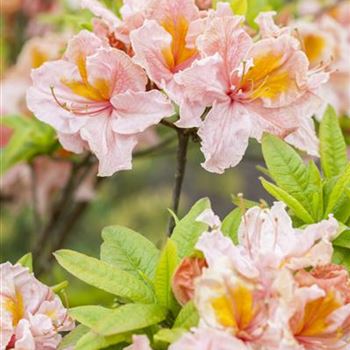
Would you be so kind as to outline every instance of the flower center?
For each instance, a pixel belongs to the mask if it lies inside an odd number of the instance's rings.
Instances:
[[[296,337],[319,337],[324,335],[331,322],[328,317],[337,309],[342,306],[340,302],[335,299],[334,293],[329,293],[324,297],[322,297],[307,303],[304,310],[304,314],[302,318],[298,319],[297,320],[296,315],[291,321],[291,325],[293,332]],[[339,337],[340,339],[340,332],[336,332]]]
[[[177,68],[182,64],[187,62],[190,59],[194,57],[198,53],[196,49],[191,49],[186,47],[186,37],[188,32],[189,26],[187,19],[183,17],[179,17],[176,21],[170,18],[165,19],[161,24],[164,29],[171,35],[172,39],[171,46],[163,49],[162,52],[163,56],[168,67],[172,72],[176,72]]]
[[[73,93],[77,95],[96,102],[101,102],[109,100],[110,94],[110,86],[107,80],[103,79],[97,79],[91,84],[88,79],[88,74],[86,66],[86,61],[85,57],[81,56],[77,60],[76,64],[79,70],[79,73],[81,77],[81,81],[62,79],[62,83],[71,89]]]
[[[211,303],[215,313],[217,320],[222,326],[232,328],[235,334],[236,334],[247,329],[256,314],[256,309],[254,306],[254,298],[251,290],[242,284],[237,284],[235,287],[227,289],[227,294],[221,296],[213,299]]]
[[[243,73],[239,89],[251,100],[262,98],[274,99],[289,89],[292,81],[288,72],[282,68],[282,54],[266,53],[268,54],[261,55],[254,58],[254,64],[248,71]]]
[[[321,36],[313,34],[307,34],[303,39],[303,43],[305,50],[305,52],[310,62],[313,63],[317,62],[319,60],[322,53],[325,47],[325,40]]]
[[[14,327],[16,326],[23,317],[24,313],[24,306],[22,294],[17,291],[16,290],[16,294],[14,298],[7,298],[4,305],[5,309],[9,312],[12,318],[12,323]]]

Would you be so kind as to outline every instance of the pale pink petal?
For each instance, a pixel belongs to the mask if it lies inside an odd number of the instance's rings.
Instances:
[[[262,38],[275,37],[276,37],[280,36],[284,34],[289,34],[291,33],[291,29],[292,28],[288,27],[281,28],[275,24],[273,18],[276,14],[276,12],[272,11],[268,12],[262,12],[256,17],[255,21],[258,25],[260,30],[260,34]]]
[[[64,57],[68,60],[73,63],[77,63],[79,60],[83,60],[87,56],[94,54],[98,49],[103,47],[107,47],[107,43],[99,38],[95,34],[87,30],[83,30],[76,35],[70,40],[69,40],[67,48]]]
[[[114,131],[123,134],[133,134],[141,132],[153,125],[157,124],[165,117],[171,116],[174,112],[173,107],[165,95],[158,91],[154,90],[147,92],[138,92],[128,91],[122,94],[115,95],[111,100],[111,102],[116,111],[115,114],[116,117],[111,121],[111,125]]]
[[[145,69],[149,77],[160,87],[164,87],[165,84],[172,79],[173,74],[168,67],[162,51],[170,47],[172,40],[171,35],[154,20],[146,20],[142,27],[131,32],[130,38],[135,54],[133,60]]]
[[[63,147],[63,148],[67,150],[78,154],[83,152],[83,151],[88,149],[88,145],[87,144],[80,136],[79,132],[73,134],[69,134],[58,132],[58,137],[59,141]]]
[[[223,173],[225,169],[236,165],[240,162],[248,145],[248,142],[252,127],[248,113],[242,105],[234,102],[228,101],[229,102],[214,104],[198,132],[201,139],[201,149],[205,157],[205,162],[202,164],[205,169],[212,172]]]
[[[104,6],[103,7],[102,3],[96,0],[82,0],[81,3],[81,7],[89,10],[96,16],[104,20],[112,30],[116,29],[117,27],[121,25],[121,21],[119,19],[113,12],[109,10]]]
[[[74,64],[66,61],[61,60],[59,61],[47,62],[37,69],[32,71],[33,86],[28,89],[27,94],[27,103],[28,107],[38,119],[49,124],[59,131],[66,133],[75,133],[86,123],[86,117],[76,117],[73,113],[62,107],[64,103],[77,104],[85,106],[88,102],[85,98],[74,95],[70,89],[62,83],[62,78],[65,77],[72,79],[80,80],[79,72]],[[54,98],[53,93],[58,101],[61,105],[60,106]]]
[[[132,339],[133,341],[132,345],[131,345],[127,347],[123,349],[125,350],[152,350],[150,346],[150,342],[146,335],[133,335]]]
[[[228,81],[231,72],[237,68],[245,57],[252,44],[252,40],[248,34],[241,28],[241,25],[243,18],[239,16],[232,16],[230,17],[214,18],[205,32],[205,33],[198,38],[197,43],[199,49],[204,55],[209,56],[215,55],[217,52],[223,60],[223,73]]]
[[[116,133],[112,130],[110,118],[106,117],[91,118],[85,126],[80,132],[82,139],[88,143],[89,147],[99,160],[99,169],[98,176],[110,176],[115,172],[121,170],[127,170],[131,168],[132,151],[137,142],[137,138],[133,135],[129,136],[121,135]]]
[[[196,219],[196,221],[205,223],[205,224],[209,225],[209,227],[213,229],[222,227],[221,226],[221,222],[220,218],[216,215],[215,214],[212,209],[205,209]]]

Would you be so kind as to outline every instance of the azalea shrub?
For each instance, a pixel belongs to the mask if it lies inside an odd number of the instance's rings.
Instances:
[[[30,204],[34,231],[30,252],[17,261],[1,263],[0,324],[1,350],[72,350],[124,349],[129,350],[289,350],[350,349],[350,163],[349,159],[350,101],[350,2],[346,0],[320,2],[316,0],[288,2],[276,0],[247,1],[141,0],[108,1],[88,0],[60,2],[38,0],[32,3],[3,0],[4,23],[26,23],[23,37],[31,37],[18,51],[17,63],[2,78],[1,163],[1,201],[9,201],[13,213]],[[102,182],[123,170],[131,170],[137,158],[160,155],[167,156],[169,151],[176,154],[175,174],[168,226],[152,240],[131,228],[116,224],[103,228],[99,258],[67,248],[67,238],[74,233],[76,223],[99,193]],[[201,150],[195,158],[205,171],[215,174],[217,178],[249,157],[251,144],[259,149],[259,180],[268,200],[245,198],[243,194],[233,195],[231,211],[221,219],[215,214],[210,198],[199,199],[183,217],[179,210],[189,147]],[[112,304],[100,299],[71,306],[69,284],[60,274],[52,286],[53,260],[64,270],[64,274],[84,283],[82,295],[96,289],[111,296]],[[5,67],[11,60],[12,46],[2,60]],[[157,210],[145,199],[150,210]],[[147,171],[157,171],[153,165]]]

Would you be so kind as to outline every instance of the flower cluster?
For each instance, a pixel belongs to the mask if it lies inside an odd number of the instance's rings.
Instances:
[[[0,305],[1,316],[0,329],[1,342],[0,347],[1,350],[7,350],[14,349],[19,350],[23,349],[28,350],[52,350],[57,349],[62,337],[59,333],[74,329],[74,322],[72,321],[58,296],[55,295],[51,289],[40,282],[27,269],[17,264],[4,263],[0,265],[1,284]]]
[[[330,78],[325,66],[313,66],[303,50],[302,40],[296,36],[291,27],[280,28],[273,22],[271,13],[261,13],[256,20],[261,29],[256,39],[251,36],[252,30],[244,26],[244,17],[234,15],[228,3],[218,3],[215,9],[200,10],[192,0],[171,0],[125,1],[120,11],[122,15],[121,19],[96,0],[82,0],[82,6],[94,12],[94,32],[83,31],[70,40],[64,57],[60,60],[46,63],[32,73],[33,84],[27,95],[27,104],[36,117],[57,129],[60,142],[67,150],[78,153],[88,149],[96,155],[99,161],[99,176],[108,176],[119,170],[131,168],[132,151],[146,130],[175,113],[174,104],[179,107],[178,119],[174,126],[184,129],[195,127],[201,140],[201,149],[205,157],[204,168],[212,172],[221,173],[226,169],[235,165],[243,158],[250,137],[260,140],[264,132],[272,133],[314,156],[318,156],[318,142],[311,117],[322,107],[323,101],[318,95],[319,89]]]
[[[303,229],[294,229],[282,202],[276,202],[270,210],[257,207],[249,209],[243,217],[238,232],[239,245],[234,245],[232,241],[221,232],[219,220],[209,208],[198,219],[211,225],[211,230],[202,234],[195,248],[204,254],[201,270],[197,259],[185,259],[173,277],[173,289],[180,302],[187,302],[183,295],[191,295],[200,315],[199,325],[170,346],[171,350],[214,349],[218,350],[249,349],[311,350],[322,349],[347,349],[350,335],[350,276],[342,266],[331,263],[333,251],[331,241],[337,233],[338,222],[332,217]],[[147,337],[135,336],[133,345],[127,349],[138,350],[150,350]],[[184,289],[184,280],[187,281],[187,294]]]

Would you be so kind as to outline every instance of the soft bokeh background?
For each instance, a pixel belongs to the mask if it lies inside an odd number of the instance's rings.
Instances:
[[[67,234],[63,247],[77,250],[93,256],[98,256],[101,239],[100,233],[103,227],[116,224],[129,227],[143,234],[160,247],[164,241],[170,214],[167,209],[170,205],[175,170],[176,150],[176,142],[172,142],[166,149],[146,157],[141,157],[134,160],[134,167],[132,171],[122,172],[100,182],[93,196],[89,196]],[[79,0],[54,1],[50,0],[2,0],[1,11],[1,76],[2,80],[1,109],[2,114],[28,114],[25,105],[24,91],[30,84],[29,74],[30,69],[23,68],[23,60],[30,59],[24,55],[20,56],[23,47],[31,38],[42,37],[51,32],[58,33],[65,38],[83,28],[90,27],[92,15],[85,11],[79,10]],[[245,198],[257,201],[261,199],[271,202],[271,198],[263,190],[258,179],[259,173],[255,166],[263,164],[259,145],[255,142],[251,143],[247,154],[240,165],[227,171],[222,175],[209,174],[200,165],[202,158],[198,143],[191,142],[188,157],[188,161],[180,207],[179,216],[183,216],[195,201],[206,196],[211,199],[213,208],[221,218],[234,208],[232,201],[231,194],[243,193]],[[40,253],[41,247],[32,244],[38,241],[39,232],[34,213],[34,202],[30,199],[22,204],[18,197],[25,196],[28,189],[22,186],[23,177],[28,178],[32,175],[29,166],[20,176],[15,172],[5,183],[3,174],[0,203],[1,207],[1,261],[9,260],[13,262],[32,249]],[[70,305],[95,303],[108,304],[113,302],[112,297],[104,293],[88,287],[69,276],[56,265],[53,259],[49,259],[40,278],[52,285],[66,279],[70,280],[68,291]],[[263,9],[279,8],[287,14],[295,9],[296,2],[284,1],[263,1],[255,1],[257,12]],[[46,58],[42,51],[31,50],[27,55],[31,55],[33,68]],[[43,186],[42,180],[49,176],[60,177],[59,173],[49,174],[49,170],[44,168],[41,180],[37,181],[37,186]],[[6,191],[11,186],[20,191],[15,196],[7,196]],[[118,8],[120,1],[104,1],[111,8]],[[49,197],[54,203],[59,193],[56,188]],[[23,142],[27,142],[29,135],[23,135]],[[344,127],[349,129],[349,123],[344,121]],[[54,230],[50,239],[55,241]],[[24,181],[27,187],[29,182]],[[2,142],[5,137],[3,133]]]

